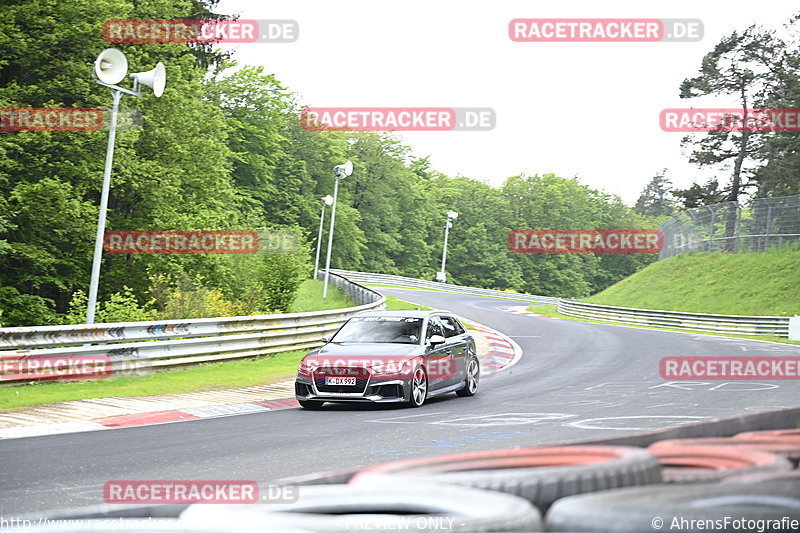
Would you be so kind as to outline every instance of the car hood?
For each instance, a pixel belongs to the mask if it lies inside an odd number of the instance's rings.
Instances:
[[[424,353],[424,348],[418,345],[394,343],[329,343],[324,346],[308,354],[304,359],[308,362],[316,362],[320,364],[337,361],[344,361],[357,360],[370,361],[376,359],[384,359],[388,358],[398,360],[415,357]]]

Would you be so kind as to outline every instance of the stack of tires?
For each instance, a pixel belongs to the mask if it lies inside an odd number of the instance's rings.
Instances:
[[[658,441],[645,448],[623,446],[583,445],[497,450],[390,462],[356,470],[343,470],[291,480],[298,486],[296,502],[243,505],[194,505],[155,509],[167,521],[132,530],[198,532],[341,533],[403,531],[446,531],[454,533],[564,531],[576,532],[733,531],[800,531],[800,430],[743,433],[729,438],[682,439]],[[80,525],[51,529],[62,533],[84,531],[91,520],[83,520]],[[119,516],[153,516],[152,508],[129,509]],[[70,518],[93,518],[117,516],[114,510],[77,515]],[[89,528],[95,531],[119,530],[121,524]]]
[[[694,531],[789,530],[800,521],[800,431],[746,433],[727,438],[668,440],[654,443],[647,448],[619,446],[584,446],[540,447],[480,452],[390,462],[355,471],[340,471],[300,480],[299,501],[291,504],[247,506],[190,506],[180,517],[188,525],[222,526],[231,523],[273,531],[291,528],[328,533],[378,530],[443,530],[465,532],[565,531],[578,532],[611,532]]]

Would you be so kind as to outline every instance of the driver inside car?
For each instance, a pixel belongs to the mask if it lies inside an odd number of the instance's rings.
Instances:
[[[418,340],[418,327],[412,322],[404,322],[402,325],[402,329],[399,335],[398,335],[390,342],[399,343],[416,343]]]

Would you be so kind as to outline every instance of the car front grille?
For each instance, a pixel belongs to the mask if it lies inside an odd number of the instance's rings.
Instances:
[[[366,369],[359,368],[333,369],[320,367],[313,375],[316,388],[319,392],[340,393],[354,393],[359,394],[364,392],[368,382],[369,374]],[[335,385],[325,385],[325,377],[356,377],[355,386]]]

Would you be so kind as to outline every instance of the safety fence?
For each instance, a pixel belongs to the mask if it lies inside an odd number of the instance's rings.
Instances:
[[[386,297],[332,273],[330,281],[360,305],[354,307],[323,311],[283,314],[180,320],[76,325],[0,328],[0,361],[4,370],[0,378],[0,384],[31,380],[31,373],[9,374],[6,370],[10,368],[41,368],[34,360],[45,362],[79,360],[103,361],[107,363],[97,369],[97,374],[140,375],[166,367],[173,368],[211,362],[255,357],[285,351],[312,349],[322,344],[321,338],[337,329],[346,320],[360,311],[383,309]]]
[[[658,259],[662,259],[683,253],[700,251],[713,252],[760,252],[776,246],[792,243],[800,242],[800,195],[754,199],[748,206],[741,206],[735,202],[727,202],[691,209],[674,216],[659,227],[664,236],[664,245]]]
[[[789,337],[790,321],[795,321],[799,341],[800,337],[800,318],[795,318],[776,316],[749,316],[695,313],[642,309],[591,304],[567,299],[560,299],[558,305],[559,312],[569,316],[638,325],[663,327],[730,334],[761,336]]]
[[[364,283],[378,285],[384,285],[401,287],[455,292],[464,294],[502,298],[548,304],[557,304],[559,298],[526,294],[490,289],[477,288],[424,280],[395,275],[391,275],[332,269],[331,271],[358,283]]]

